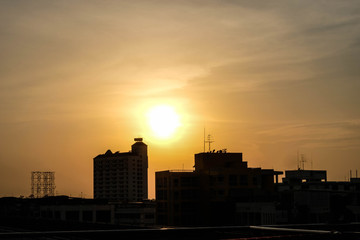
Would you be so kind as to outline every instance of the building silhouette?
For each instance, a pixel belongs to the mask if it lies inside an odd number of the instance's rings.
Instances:
[[[150,200],[139,202],[130,202],[126,203],[120,202],[109,202],[103,199],[93,199],[75,198],[62,195],[63,196],[49,196],[41,198],[24,198],[6,197],[0,198],[0,224],[2,219],[8,221],[11,219],[19,223],[29,220],[41,220],[44,225],[40,225],[42,230],[46,229],[46,226],[56,225],[61,227],[63,221],[70,223],[74,228],[83,226],[94,227],[98,224],[117,225],[117,226],[124,225],[136,227],[153,226],[155,223],[155,202]]]
[[[101,154],[93,159],[94,173],[94,199],[106,199],[110,201],[121,201],[128,202],[141,201],[148,198],[148,166],[147,145],[144,143],[142,138],[134,138],[135,142],[132,146],[131,151],[122,153],[118,152],[112,153],[112,150],[107,150],[105,154]]]
[[[278,177],[283,172],[277,172],[271,169],[249,168],[242,158],[242,153],[229,153],[222,151],[212,152],[195,154],[195,171],[171,171],[171,170],[156,172],[157,223],[161,225],[186,226],[242,225],[257,224],[270,224],[275,223],[276,217],[275,203],[276,193],[275,189],[274,176]]]
[[[282,183],[278,184],[278,223],[328,223],[351,222],[360,222],[360,178],[352,178],[348,181],[327,181],[327,174],[325,170],[307,170],[299,169],[297,170],[289,170],[285,171],[285,178],[283,178]]]

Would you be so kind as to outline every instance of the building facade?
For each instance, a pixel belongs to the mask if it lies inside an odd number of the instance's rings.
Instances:
[[[286,170],[282,183],[278,184],[278,211],[283,217],[278,219],[278,223],[321,223],[356,222],[360,220],[360,178],[351,178],[350,181],[327,181],[327,174],[325,170],[305,170],[300,169],[296,170]]]
[[[261,224],[266,222],[268,224],[274,223],[275,219],[275,188],[274,177],[282,173],[270,169],[266,170],[259,168],[248,168],[247,163],[242,160],[242,153],[227,153],[222,151],[195,154],[195,171],[166,171],[156,172],[157,223],[161,225],[186,226],[206,226]]]
[[[34,198],[27,199],[25,198],[0,198],[0,218],[7,219],[11,218],[16,219],[35,219],[50,220],[49,223],[54,223],[54,221],[62,221],[77,224],[77,223],[94,224],[128,225],[135,227],[153,226],[155,223],[155,202],[147,200],[142,202],[122,203],[109,203],[105,200],[99,199],[93,199],[73,198],[66,196],[58,196],[54,197]]]
[[[94,173],[94,199],[106,199],[110,201],[135,202],[144,200],[148,198],[148,166],[147,145],[144,143],[142,138],[134,138],[135,142],[132,146],[131,151],[122,153],[118,152],[113,153],[110,149],[104,154],[99,155],[93,159]]]

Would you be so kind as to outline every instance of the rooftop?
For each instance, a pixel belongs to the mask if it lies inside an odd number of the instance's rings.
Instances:
[[[95,157],[95,159],[98,158],[116,157],[121,156],[132,156],[136,155],[136,154],[130,151],[129,152],[125,152],[121,153],[118,151],[114,153],[113,154],[111,150],[107,150],[104,154],[99,154],[99,155]]]

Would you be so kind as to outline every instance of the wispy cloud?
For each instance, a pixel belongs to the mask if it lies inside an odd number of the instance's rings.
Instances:
[[[360,119],[355,119],[357,120],[333,122],[322,122],[306,124],[285,124],[281,126],[260,131],[257,134],[264,137],[273,139],[273,142],[290,143],[297,143],[299,147],[305,147],[314,149],[318,148],[341,149],[360,148]]]

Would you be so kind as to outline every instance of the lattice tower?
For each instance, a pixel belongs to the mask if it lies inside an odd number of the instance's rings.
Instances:
[[[55,172],[47,172],[33,171],[31,174],[31,192],[32,196],[36,198],[40,198],[46,196],[54,196],[55,190]]]

